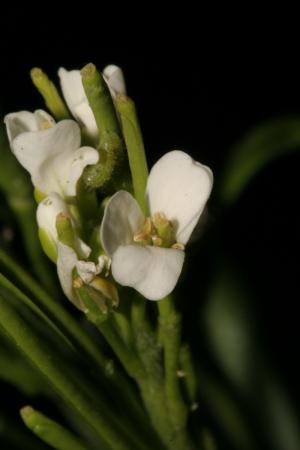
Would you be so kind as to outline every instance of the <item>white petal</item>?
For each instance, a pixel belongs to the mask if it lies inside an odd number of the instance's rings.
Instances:
[[[184,260],[184,252],[180,250],[146,246],[133,245],[119,247],[112,257],[112,274],[116,281],[121,285],[133,287],[145,297],[150,300],[160,300],[169,294],[174,288],[177,282],[181,272]]]
[[[63,196],[72,196],[76,195],[76,184],[84,169],[87,165],[96,163],[99,157],[98,152],[94,149],[90,147],[85,147],[79,148],[81,139],[79,126],[74,120],[63,120],[52,127],[48,129],[21,133],[11,143],[12,150],[19,161],[31,174],[32,181],[35,187],[45,194],[52,192],[56,192]]]
[[[186,244],[203,210],[211,192],[213,181],[213,176],[211,170],[207,167],[193,160],[188,154],[177,150],[165,154],[152,168],[148,179],[147,190],[147,194],[151,215],[157,212],[162,212],[174,223],[177,232],[176,237],[179,243]]]
[[[99,155],[98,151],[91,147],[82,147],[75,151],[72,157],[72,160],[69,172],[69,176],[66,182],[66,192],[68,196],[76,196],[76,186],[78,181],[82,174],[85,167],[89,165],[97,163],[99,159]]]
[[[69,300],[78,308],[84,312],[85,308],[81,302],[77,298],[74,294],[73,287],[73,283],[72,272],[78,261],[77,256],[74,250],[68,246],[63,244],[59,241],[58,246],[57,270],[59,279],[64,293]]]
[[[5,116],[4,120],[6,127],[8,137],[10,144],[20,134],[24,132],[31,131],[37,131],[42,129],[44,124],[47,123],[54,125],[55,123],[54,119],[46,112],[42,110],[38,110],[33,113],[26,111],[22,111],[14,113],[11,113]]]
[[[114,97],[118,94],[126,94],[126,89],[124,77],[123,72],[121,68],[115,65],[109,65],[104,68],[103,72],[103,76],[109,87],[112,97]]]
[[[49,236],[56,244],[57,240],[56,219],[58,214],[63,213],[69,216],[69,211],[67,205],[63,199],[56,193],[52,193],[44,199],[38,206],[37,211],[37,218],[38,226],[46,231]]]
[[[63,68],[59,68],[58,74],[60,78],[61,88],[66,102],[71,112],[75,119],[79,121],[85,128],[88,134],[91,138],[96,139],[98,135],[98,130],[94,115],[89,105],[82,83],[81,75],[79,70],[68,71]]]
[[[141,227],[144,221],[144,217],[139,205],[132,195],[127,192],[122,190],[114,194],[106,205],[103,220],[101,226],[101,241],[104,249],[110,256],[114,253],[120,245],[127,245],[133,243],[133,236]]]

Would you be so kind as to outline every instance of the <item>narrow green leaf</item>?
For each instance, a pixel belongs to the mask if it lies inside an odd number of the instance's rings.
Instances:
[[[73,409],[81,416],[81,420],[85,421],[99,436],[101,440],[104,439],[110,446],[116,450],[132,450],[131,440],[128,437],[127,432],[122,431],[117,423],[117,419],[111,411],[109,405],[101,399],[100,394],[97,394],[97,406],[89,385],[88,377],[87,375],[85,381],[82,376],[78,371],[74,373],[74,367],[67,365],[67,361],[63,360],[58,349],[54,350],[51,346],[49,342],[39,336],[22,315],[17,312],[11,299],[0,293],[0,325],[15,344],[33,363],[53,386],[59,394],[69,405]]]
[[[23,420],[26,426],[43,441],[58,450],[87,450],[87,448],[83,442],[76,436],[57,422],[47,417],[43,414],[35,410],[31,406],[23,407],[20,412]]]
[[[218,188],[221,201],[225,204],[230,204],[237,200],[253,177],[270,162],[279,157],[300,149],[300,117],[284,117],[271,120],[256,127],[245,135],[234,147],[229,155],[221,182]]]

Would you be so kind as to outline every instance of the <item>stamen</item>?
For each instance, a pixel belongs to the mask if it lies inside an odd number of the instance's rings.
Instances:
[[[53,127],[53,123],[52,123],[49,121],[45,120],[41,125],[42,130],[44,130],[49,129]]]
[[[186,247],[182,244],[177,242],[171,246],[171,248],[179,250],[184,250],[185,248]]]
[[[76,277],[73,281],[73,286],[76,290],[77,289],[81,288],[84,284],[83,280],[78,276],[79,277]]]

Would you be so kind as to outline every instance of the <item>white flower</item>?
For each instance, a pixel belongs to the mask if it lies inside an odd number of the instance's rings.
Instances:
[[[37,223],[38,223],[40,239],[45,253],[56,263],[57,255],[58,235],[56,227],[56,220],[58,215],[62,214],[70,218],[74,229],[76,229],[76,221],[71,212],[70,208],[62,198],[56,193],[52,193],[43,200],[43,201],[39,203],[37,210]],[[90,253],[90,249],[82,240],[78,238],[76,244],[77,249],[83,257],[87,257]]]
[[[163,156],[153,167],[148,178],[147,189],[147,198],[151,218],[145,218],[136,200],[127,191],[119,191],[111,198],[106,207],[101,228],[101,238],[104,249],[112,258],[112,274],[116,281],[121,285],[133,287],[149,300],[158,300],[168,295],[174,288],[180,275],[184,260],[184,247],[199,219],[212,189],[213,179],[211,169],[195,161],[188,155],[181,151],[172,151]]]
[[[79,276],[83,283],[93,285],[93,281],[97,275],[101,273],[109,264],[109,258],[104,255],[99,256],[97,265],[93,262],[80,259],[74,249],[58,241],[58,248],[57,271],[61,286],[66,297],[81,310],[85,312],[85,308],[83,305],[78,299],[74,292],[73,268],[76,268]],[[84,258],[88,258],[92,249],[85,245],[85,253],[80,256]]]
[[[92,139],[96,140],[98,136],[98,128],[92,111],[89,105],[82,83],[81,75],[79,70],[74,70],[68,71],[64,68],[60,68],[58,74],[60,78],[61,88],[66,102],[73,116],[85,129],[87,133]],[[125,87],[125,83],[122,70],[118,66],[110,65],[103,70],[103,76],[110,90],[112,97],[114,97],[118,94],[125,94],[126,90]]]
[[[59,241],[56,226],[56,222],[58,214],[63,214],[71,219],[73,227],[76,232],[76,222],[68,206],[62,198],[57,193],[52,193],[40,203],[37,209],[37,220],[40,231],[43,230],[43,237],[47,236],[47,241],[42,240],[42,244],[46,253],[57,263],[57,267],[58,275],[63,291],[68,299],[80,309],[84,309],[82,305],[74,294],[73,287],[73,278],[72,273],[75,266],[79,276],[85,284],[90,284],[97,275],[109,268],[110,260],[106,255],[99,256],[97,264],[90,261],[86,261],[90,255],[91,251],[90,247],[83,242],[78,236],[75,243],[76,249],[71,248]]]
[[[80,147],[81,138],[79,125],[73,120],[64,120],[56,124],[51,116],[42,110],[38,110],[33,113],[23,111],[6,115],[4,119],[11,148],[14,154],[23,167],[30,173],[34,186],[41,192],[46,195],[54,191],[64,197],[76,195],[76,185],[84,169],[88,165],[98,163],[99,156],[98,152],[92,147]]]

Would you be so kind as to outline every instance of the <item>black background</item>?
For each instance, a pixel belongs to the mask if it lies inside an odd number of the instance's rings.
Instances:
[[[55,80],[58,67],[81,68],[85,63],[94,62],[100,69],[110,62],[120,65],[125,73],[129,94],[136,101],[150,165],[162,154],[174,148],[183,149],[213,169],[216,178],[221,175],[223,164],[232,145],[250,128],[268,118],[300,112],[300,71],[298,66],[299,54],[294,36],[283,32],[282,23],[273,22],[269,17],[255,23],[246,11],[238,18],[231,17],[233,25],[218,10],[219,18],[190,10],[170,10],[164,17],[158,5],[151,8],[137,6],[131,16],[121,11],[117,5],[108,13],[101,4],[98,12],[90,4],[69,5],[70,11],[66,13],[50,4],[40,4],[34,10],[25,5],[2,10],[0,22],[0,103],[3,113],[25,109],[32,110],[43,106],[41,98],[32,85],[28,74],[31,67],[40,66]],[[255,308],[270,357],[289,388],[290,395],[296,402],[300,401],[299,370],[297,366],[299,351],[299,234],[300,230],[298,185],[299,179],[300,156],[296,153],[271,163],[250,185],[231,213],[231,217],[222,232],[226,250],[244,270],[249,282],[256,289]],[[271,23],[273,29],[265,29]]]

